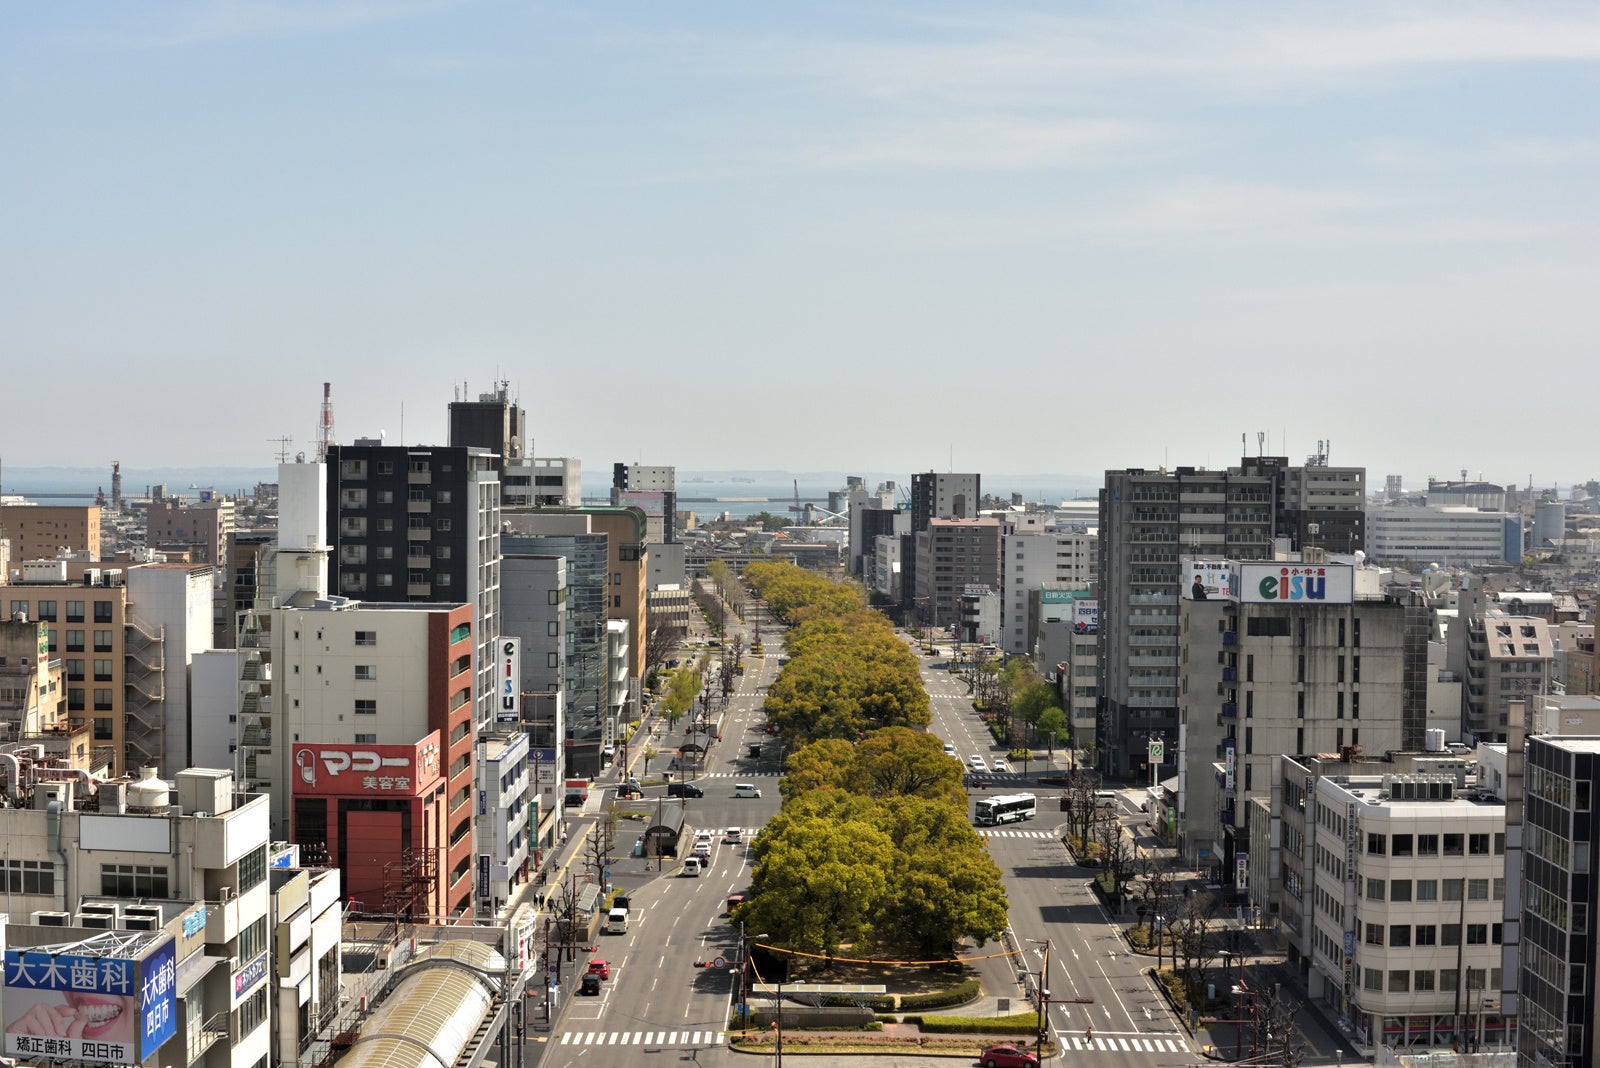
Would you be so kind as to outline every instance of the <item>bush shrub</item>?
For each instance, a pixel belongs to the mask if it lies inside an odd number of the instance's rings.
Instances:
[[[977,1017],[938,1015],[926,1015],[920,1018],[921,1029],[925,1032],[936,1033],[973,1033],[1036,1036],[1039,1028],[1039,1018],[1035,1011],[1001,1017]]]
[[[926,994],[904,995],[899,999],[899,1009],[904,1010],[916,1010],[954,1006],[970,1002],[979,995],[979,984],[975,978],[967,978],[949,989]]]

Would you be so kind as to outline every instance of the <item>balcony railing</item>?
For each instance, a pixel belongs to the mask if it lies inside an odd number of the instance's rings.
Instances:
[[[1237,704],[1231,701],[1224,701],[1221,706],[1221,715],[1228,718],[1237,718]]]
[[[1238,670],[1236,667],[1228,666],[1222,669],[1222,679],[1226,682],[1236,682],[1238,679]]]
[[[1236,631],[1225,631],[1222,636],[1222,644],[1225,646],[1236,646],[1238,643],[1238,635]]]

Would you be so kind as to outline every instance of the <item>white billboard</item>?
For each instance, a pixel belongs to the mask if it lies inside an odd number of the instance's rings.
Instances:
[[[1225,599],[1235,599],[1237,594],[1237,577],[1232,563],[1228,561],[1191,560],[1186,560],[1185,597],[1192,600]]]
[[[1311,603],[1350,604],[1353,599],[1353,566],[1346,564],[1310,564],[1286,563],[1249,563],[1239,564],[1238,600],[1245,603]]]
[[[1082,634],[1093,634],[1098,632],[1098,600],[1079,600],[1074,603],[1072,616],[1074,632]]]
[[[520,681],[520,638],[502,637],[499,642],[499,703],[496,714],[496,722],[518,724],[521,720]]]

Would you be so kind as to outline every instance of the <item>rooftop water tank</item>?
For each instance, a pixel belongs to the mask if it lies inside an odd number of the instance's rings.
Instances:
[[[166,782],[157,777],[157,769],[153,766],[147,766],[141,769],[139,779],[127,787],[127,805],[132,810],[150,810],[167,807],[169,803],[169,787]]]

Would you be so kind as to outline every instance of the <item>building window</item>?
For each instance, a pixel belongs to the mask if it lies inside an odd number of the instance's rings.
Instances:
[[[112,661],[108,659],[94,659],[94,675],[95,681],[112,681]],[[82,661],[77,661],[79,668],[79,677],[81,680]]]
[[[114,719],[107,717],[93,717],[93,737],[95,742],[108,742],[114,740]]]
[[[1428,924],[1426,925],[1418,925],[1415,930],[1414,944],[1419,947],[1432,947],[1437,945],[1437,929],[1435,925]]]
[[[380,573],[374,576],[375,585],[380,588],[389,588],[393,586],[394,575],[387,573]]]
[[[448,517],[439,517],[436,522],[436,529],[440,531],[448,531],[452,530],[452,520]]]
[[[1366,852],[1370,855],[1386,855],[1386,836],[1381,834],[1372,833],[1368,833],[1367,838]]]
[[[1409,924],[1390,925],[1388,934],[1390,947],[1410,948],[1412,928]]]
[[[108,630],[94,630],[94,651],[99,652],[111,652],[113,649],[112,640],[112,631]]]
[[[1467,880],[1467,892],[1468,900],[1489,900],[1489,878],[1472,878]]]
[[[377,735],[374,733],[355,733],[354,738],[355,744],[377,744]]]
[[[1363,972],[1363,986],[1365,990],[1382,992],[1383,987],[1383,973],[1377,969],[1365,968]]]
[[[68,700],[68,711],[84,711],[86,707],[85,702],[85,690],[80,687],[69,687],[67,692]]]
[[[1365,882],[1366,898],[1373,901],[1384,901],[1386,894],[1386,880],[1371,878],[1367,878]]]
[[[377,643],[377,636],[375,631],[368,631],[356,630],[354,637],[356,646],[375,646]]]
[[[101,865],[101,895],[115,897],[140,897],[165,899],[169,897],[168,870],[167,866],[125,865]]]
[[[394,471],[394,465],[392,461],[388,460],[379,460],[375,462],[375,470],[377,475],[393,475]]]
[[[81,630],[67,629],[66,634],[66,652],[85,652],[85,631]]]
[[[1410,969],[1398,969],[1389,971],[1389,992],[1410,992]]]
[[[42,600],[38,602],[38,620],[42,622],[57,622],[57,602],[54,600]]]
[[[81,623],[85,621],[85,602],[80,600],[68,600],[66,603],[66,621]]]
[[[1428,880],[1417,880],[1415,884],[1416,900],[1420,902],[1431,902],[1437,900],[1437,880]]]
[[[1448,947],[1461,945],[1461,926],[1457,924],[1441,924],[1440,929],[1440,945]]]
[[[376,665],[355,665],[354,672],[354,676],[356,680],[369,681],[375,681],[377,678],[377,670]]]
[[[94,711],[112,711],[114,707],[112,695],[113,691],[109,688],[94,688]]]
[[[377,715],[377,701],[374,699],[354,699],[354,713],[357,715]]]
[[[1475,856],[1487,856],[1490,852],[1490,836],[1486,833],[1474,833],[1469,835],[1469,854]]]
[[[447,560],[452,558],[452,547],[447,545],[435,546],[434,553],[435,560]]]
[[[241,1003],[237,1011],[238,1024],[236,1041],[242,1039],[266,1023],[268,1018],[268,984],[264,984]]]
[[[1466,931],[1466,945],[1488,945],[1488,924],[1468,924]]]
[[[104,601],[98,600],[94,602],[94,621],[97,623],[109,623],[113,622],[113,605],[111,601]]]
[[[53,861],[5,860],[3,868],[5,888],[8,893],[21,894],[54,894],[55,890]]]
[[[1410,902],[1412,898],[1412,882],[1408,879],[1395,879],[1390,881],[1390,900],[1396,902]]]
[[[266,847],[262,846],[241,857],[238,863],[238,890],[242,894],[264,881],[266,877]],[[251,959],[265,948],[265,917],[258,921],[262,926],[262,944],[253,951],[244,952],[243,933],[241,933],[241,960]]]
[[[1420,834],[1416,836],[1417,856],[1439,856],[1439,834]]]
[[[240,962],[253,961],[267,951],[267,917],[263,916],[238,933],[238,958]]]
[[[455,626],[451,631],[449,639],[450,644],[468,640],[471,636],[471,627],[470,623],[463,623]]]
[[[81,659],[69,659],[64,662],[68,681],[85,681],[85,661]]]
[[[1408,833],[1398,833],[1391,836],[1391,855],[1397,857],[1409,857],[1413,855],[1413,835]]]

